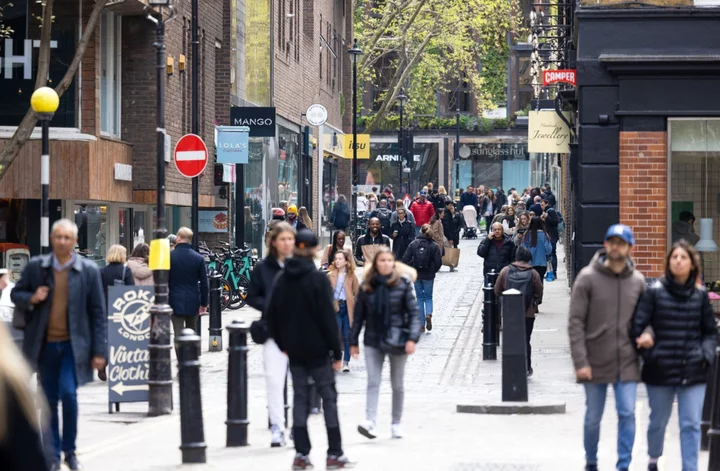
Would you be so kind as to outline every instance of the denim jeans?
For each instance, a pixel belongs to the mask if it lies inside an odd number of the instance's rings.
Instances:
[[[613,384],[618,420],[618,433],[617,450],[618,456],[617,469],[628,469],[630,465],[635,436],[635,407],[637,383],[633,382],[617,382]],[[608,384],[601,384],[585,383],[586,399],[586,411],[584,425],[584,443],[586,455],[586,463],[591,464],[597,464],[597,456],[600,431],[600,425],[605,406]]]
[[[414,284],[418,304],[421,326],[425,326],[425,316],[433,313],[433,290],[434,280],[416,280]]]
[[[348,362],[350,361],[350,347],[349,343],[350,325],[348,311],[346,303],[340,303],[339,310],[337,313],[337,319],[340,332],[340,336],[343,342],[344,350],[344,354],[343,361]]]
[[[552,236],[551,239],[552,252],[551,255],[551,264],[553,268],[553,273],[555,274],[555,278],[557,278],[557,270],[558,264],[557,253],[557,249],[558,237],[556,236]]]
[[[656,386],[646,385],[647,389],[650,408],[650,421],[647,432],[648,454],[650,458],[659,458],[663,453],[665,431],[672,411],[672,407],[675,396],[677,396],[682,464],[682,471],[697,471],[701,432],[700,427],[706,384],[700,384],[691,386]]]
[[[51,440],[45,440],[46,455],[52,460],[60,462],[61,451],[68,455],[75,453],[76,447],[77,425],[78,420],[77,383],[74,360],[70,340],[61,342],[50,342],[45,345],[40,356],[38,366],[38,373],[43,391],[47,399],[50,411],[50,424]],[[59,428],[58,401],[62,400],[63,424],[62,443]]]

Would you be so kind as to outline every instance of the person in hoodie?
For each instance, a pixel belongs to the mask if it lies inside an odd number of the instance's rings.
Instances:
[[[358,239],[356,244],[355,257],[360,266],[365,263],[362,247],[366,245],[385,245],[391,248],[391,241],[389,237],[381,233],[381,224],[379,218],[371,218],[368,222],[368,229],[366,235]]]
[[[267,399],[271,433],[271,447],[281,447],[285,445],[284,433],[286,429],[283,397],[285,381],[287,376],[288,364],[287,356],[281,351],[276,342],[270,335],[267,323],[266,308],[270,300],[273,289],[273,282],[282,269],[288,258],[292,255],[295,241],[295,232],[290,225],[284,222],[274,225],[266,241],[268,254],[264,259],[258,262],[253,271],[247,293],[247,304],[261,312],[261,319],[255,322],[251,328],[251,334],[254,341],[263,345],[263,355],[267,395]]]
[[[618,420],[617,447],[618,459],[616,465],[617,469],[627,471],[630,466],[635,436],[635,409],[637,384],[640,379],[639,359],[634,340],[629,334],[634,312],[639,299],[645,289],[645,277],[634,268],[630,255],[634,240],[632,230],[625,225],[617,224],[610,227],[605,235],[604,248],[598,251],[588,266],[582,269],[576,278],[571,293],[568,328],[572,358],[577,381],[584,385],[586,397],[586,410],[584,424],[584,444],[586,459],[586,471],[598,471],[597,456],[601,422],[605,405],[608,386],[613,385]]]
[[[516,252],[516,261],[501,270],[494,288],[496,294],[499,300],[503,292],[508,289],[516,289],[522,293],[524,301],[525,313],[525,326],[527,349],[527,376],[531,377],[533,373],[531,358],[531,346],[530,342],[538,307],[542,300],[543,292],[543,286],[541,277],[531,266],[532,256],[529,250],[524,247],[519,247]]]
[[[319,240],[311,231],[306,229],[297,232],[293,257],[287,260],[283,272],[276,277],[273,290],[283,296],[272,296],[266,308],[266,314],[270,336],[276,342],[279,349],[287,355],[293,380],[293,434],[296,453],[292,469],[301,470],[313,468],[309,456],[311,444],[307,426],[310,404],[311,379],[322,399],[328,440],[327,469],[351,468],[353,464],[343,452],[337,405],[337,396],[334,371],[341,371],[343,352],[340,345],[339,330],[333,303],[333,291],[328,277],[316,268],[314,260],[317,255]]]
[[[686,241],[693,246],[696,245],[700,238],[695,232],[694,228],[695,216],[690,211],[682,211],[679,215],[679,220],[672,223],[672,242],[673,244],[682,240]]]
[[[414,284],[419,310],[420,326],[421,332],[432,331],[433,299],[434,278],[442,265],[441,250],[433,240],[432,228],[428,223],[421,228],[421,235],[412,242],[406,251],[402,259],[403,263],[417,270],[417,279]]]
[[[407,208],[407,206],[403,200],[397,200],[395,204],[396,207],[391,216],[391,225],[395,224],[398,219],[398,211],[401,209],[405,209],[406,218],[412,225],[414,231],[415,224],[415,220],[413,214]]]

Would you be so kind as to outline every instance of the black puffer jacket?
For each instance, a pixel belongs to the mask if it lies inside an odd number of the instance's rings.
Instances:
[[[442,265],[442,256],[438,246],[427,234],[422,234],[411,242],[402,258],[402,262],[414,268],[417,272],[417,278],[420,280],[434,280],[437,272],[439,271]],[[420,268],[418,262],[418,255],[421,248],[427,251],[427,255],[429,264],[424,268]]]
[[[505,236],[502,244],[499,250],[490,238],[486,237],[479,245],[477,255],[484,259],[483,272],[486,274],[494,269],[497,274],[505,267],[515,260],[515,254],[516,248],[510,237]]]
[[[407,328],[409,333],[408,340],[418,342],[420,335],[420,326],[418,306],[409,281],[401,277],[397,286],[389,287],[389,326],[398,328]],[[364,287],[359,290],[354,312],[354,317],[350,339],[350,346],[358,346],[361,329],[365,326],[364,345],[380,349],[380,342],[388,334],[382,330],[385,321],[379,318],[374,308],[375,298],[375,292],[367,292]]]
[[[695,286],[695,280],[690,280],[683,286],[678,285],[674,280],[667,276],[652,285],[640,298],[632,323],[631,334],[633,341],[647,330],[654,337],[655,345],[649,350],[641,349],[644,362],[641,379],[647,384],[661,386],[686,386],[705,383],[708,369],[713,362],[717,343],[717,330],[712,308],[706,291]]]
[[[273,255],[269,255],[255,265],[253,270],[247,294],[247,304],[261,312],[263,319],[264,317],[266,308],[269,301],[275,279],[282,269],[277,260]]]

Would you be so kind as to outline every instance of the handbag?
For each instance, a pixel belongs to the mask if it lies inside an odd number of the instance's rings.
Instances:
[[[115,279],[114,281],[114,285],[117,286],[124,286],[125,284],[124,277],[125,279],[126,269],[126,265],[123,265],[122,278],[120,279]]]
[[[451,247],[447,247],[449,248],[445,248],[445,253],[442,258],[442,266],[448,266],[454,268],[458,267],[460,254],[460,249]]]
[[[250,334],[253,341],[257,344],[263,344],[270,338],[268,325],[266,320],[261,318],[261,319],[252,322],[250,326]]]

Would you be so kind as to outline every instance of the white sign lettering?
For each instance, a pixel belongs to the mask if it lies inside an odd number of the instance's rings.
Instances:
[[[4,39],[4,52],[3,57],[0,57],[0,64],[5,66],[0,68],[0,74],[4,71],[5,79],[12,79],[14,70],[16,65],[22,66],[23,79],[28,80],[32,79],[32,48],[40,48],[40,41],[27,39],[23,41],[23,55],[13,55],[13,39]],[[57,41],[50,40],[50,48],[55,50],[58,46]]]

